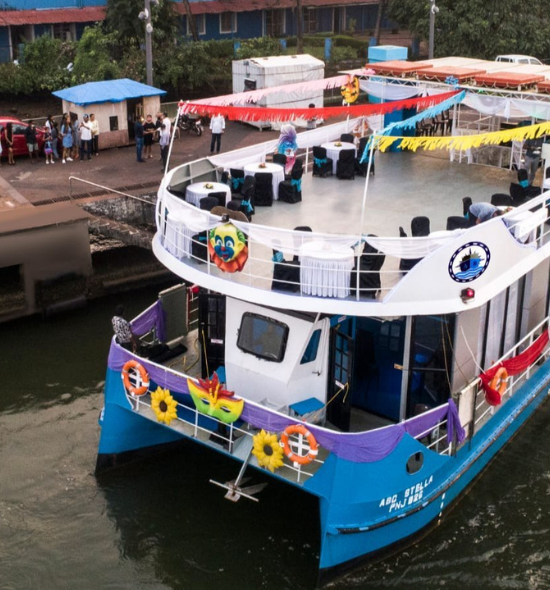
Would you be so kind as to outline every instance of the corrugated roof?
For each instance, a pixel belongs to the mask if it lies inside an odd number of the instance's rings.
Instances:
[[[96,82],[92,82],[69,88],[53,92],[53,95],[72,103],[83,106],[90,104],[95,104],[107,102],[120,102],[127,99],[161,95],[167,92],[130,79],[113,80]]]
[[[106,9],[103,5],[92,7],[43,10],[24,10],[0,11],[0,26],[17,25],[26,25],[82,22],[89,22],[104,21]]]
[[[202,1],[190,2],[190,6],[192,14],[212,14],[226,12],[239,12],[288,8],[295,8],[296,4],[296,0],[211,0],[207,1]],[[336,0],[307,0],[302,2],[303,8],[313,7],[334,6],[341,6],[344,2]],[[379,0],[346,0],[345,5],[357,5],[378,4]],[[179,14],[186,15],[185,8],[182,3],[175,3],[176,10]]]

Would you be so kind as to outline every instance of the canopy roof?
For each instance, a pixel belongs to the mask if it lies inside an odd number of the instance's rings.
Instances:
[[[61,90],[51,93],[55,96],[72,103],[82,106],[107,102],[121,102],[128,99],[152,96],[163,95],[167,92],[130,79],[113,80],[96,82],[92,82]]]

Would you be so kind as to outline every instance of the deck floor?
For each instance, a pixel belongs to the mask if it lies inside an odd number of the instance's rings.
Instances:
[[[363,227],[360,228],[361,209],[365,184],[365,178],[356,176],[355,180],[338,180],[335,176],[326,178],[312,177],[311,171],[304,175],[302,186],[303,201],[298,204],[275,202],[273,207],[257,207],[253,223],[290,229],[300,225],[308,225],[316,232],[354,234],[369,233],[384,237],[399,236],[399,225],[410,235],[410,224],[413,217],[421,215],[429,217],[431,221],[431,231],[445,230],[447,217],[462,214],[462,197],[470,196],[474,202],[489,201],[494,193],[509,193],[510,182],[518,180],[516,172],[498,168],[451,162],[447,151],[429,152],[395,152],[377,153],[375,159],[375,175],[369,178]]]

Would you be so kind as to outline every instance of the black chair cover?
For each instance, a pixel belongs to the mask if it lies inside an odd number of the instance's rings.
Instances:
[[[360,257],[359,262],[359,282],[360,294],[362,297],[375,298],[381,288],[380,270],[385,260],[385,255],[380,253],[377,249],[365,242],[363,245],[363,252]],[[355,264],[351,274],[350,286],[352,294],[356,294],[357,276],[357,259],[355,259]]]
[[[314,160],[313,167],[313,176],[317,176],[326,177],[332,174],[333,160],[327,157],[327,153],[326,149],[319,146],[314,146],[312,151]]]
[[[256,182],[256,186],[254,199],[255,201],[255,206],[272,206],[273,202],[273,173],[262,173],[264,172],[255,174]]]
[[[220,205],[218,199],[210,194],[209,196],[205,197],[200,200],[200,209],[203,210],[210,211],[216,206]],[[222,193],[224,198],[223,206],[225,206],[225,193]]]
[[[460,216],[451,216],[447,218],[446,231],[452,231],[457,229],[466,228],[470,227],[470,221],[464,217]]]
[[[281,154],[277,153],[273,155],[273,163],[279,164],[285,166],[286,164],[287,158],[285,154]]]
[[[360,176],[366,177],[368,169],[369,163],[369,154],[367,151],[367,158],[362,164],[361,161],[363,154],[367,148],[369,137],[362,137],[359,141],[359,146],[357,154],[358,154],[355,160],[355,173]],[[370,172],[374,177],[375,173],[374,153],[373,156],[373,160],[370,167]]]
[[[218,202],[218,205],[224,207],[226,206],[226,194],[227,193],[219,191],[221,192],[215,192],[209,193],[208,197],[211,198],[216,198]]]
[[[230,184],[229,173],[228,171],[224,170],[221,175],[220,181],[221,183],[229,185]]]
[[[226,204],[226,208],[232,211],[239,211],[241,206],[241,201],[239,200],[231,200]]]
[[[507,194],[496,193],[491,196],[491,204],[495,206],[513,206],[513,200],[511,196]]]
[[[208,232],[204,231],[199,233],[192,236],[192,240],[191,251],[193,260],[197,262],[206,262],[208,258],[207,241],[207,233]]]
[[[237,193],[241,192],[243,185],[242,179],[244,179],[245,175],[243,170],[235,169],[230,168],[231,183],[230,181],[231,190],[233,193]]]
[[[350,143],[354,143],[354,138],[353,134],[347,133],[343,133],[342,135],[341,133],[340,141],[343,142]]]
[[[302,200],[301,183],[303,172],[302,168],[297,169],[293,167],[293,170],[289,180],[286,180],[279,183],[279,201],[295,204]]]
[[[424,237],[430,235],[430,222],[428,217],[422,216],[417,216],[411,220],[411,233],[413,237]],[[402,271],[410,271],[421,259],[401,259],[399,269]]]
[[[350,149],[351,150],[344,150],[340,151],[339,156],[337,163],[337,175],[338,179],[355,179],[355,151]]]

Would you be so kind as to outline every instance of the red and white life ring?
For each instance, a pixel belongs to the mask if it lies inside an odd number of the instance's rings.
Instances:
[[[495,374],[493,378],[490,383],[490,387],[499,393],[502,398],[506,390],[508,381],[508,373],[505,367],[500,367]]]
[[[143,395],[148,391],[150,383],[149,382],[149,376],[146,370],[138,361],[132,359],[127,361],[123,367],[121,376],[123,381],[124,386],[132,395],[137,396]],[[130,379],[130,373],[132,371],[136,385],[133,384]]]
[[[306,465],[312,462],[318,455],[318,445],[314,436],[306,427],[300,424],[295,424],[286,428],[281,435],[281,439],[280,440],[285,454],[295,467],[299,465]],[[304,455],[296,454],[292,449],[289,440],[289,436],[292,434],[299,434],[306,438],[309,446],[308,452]]]

